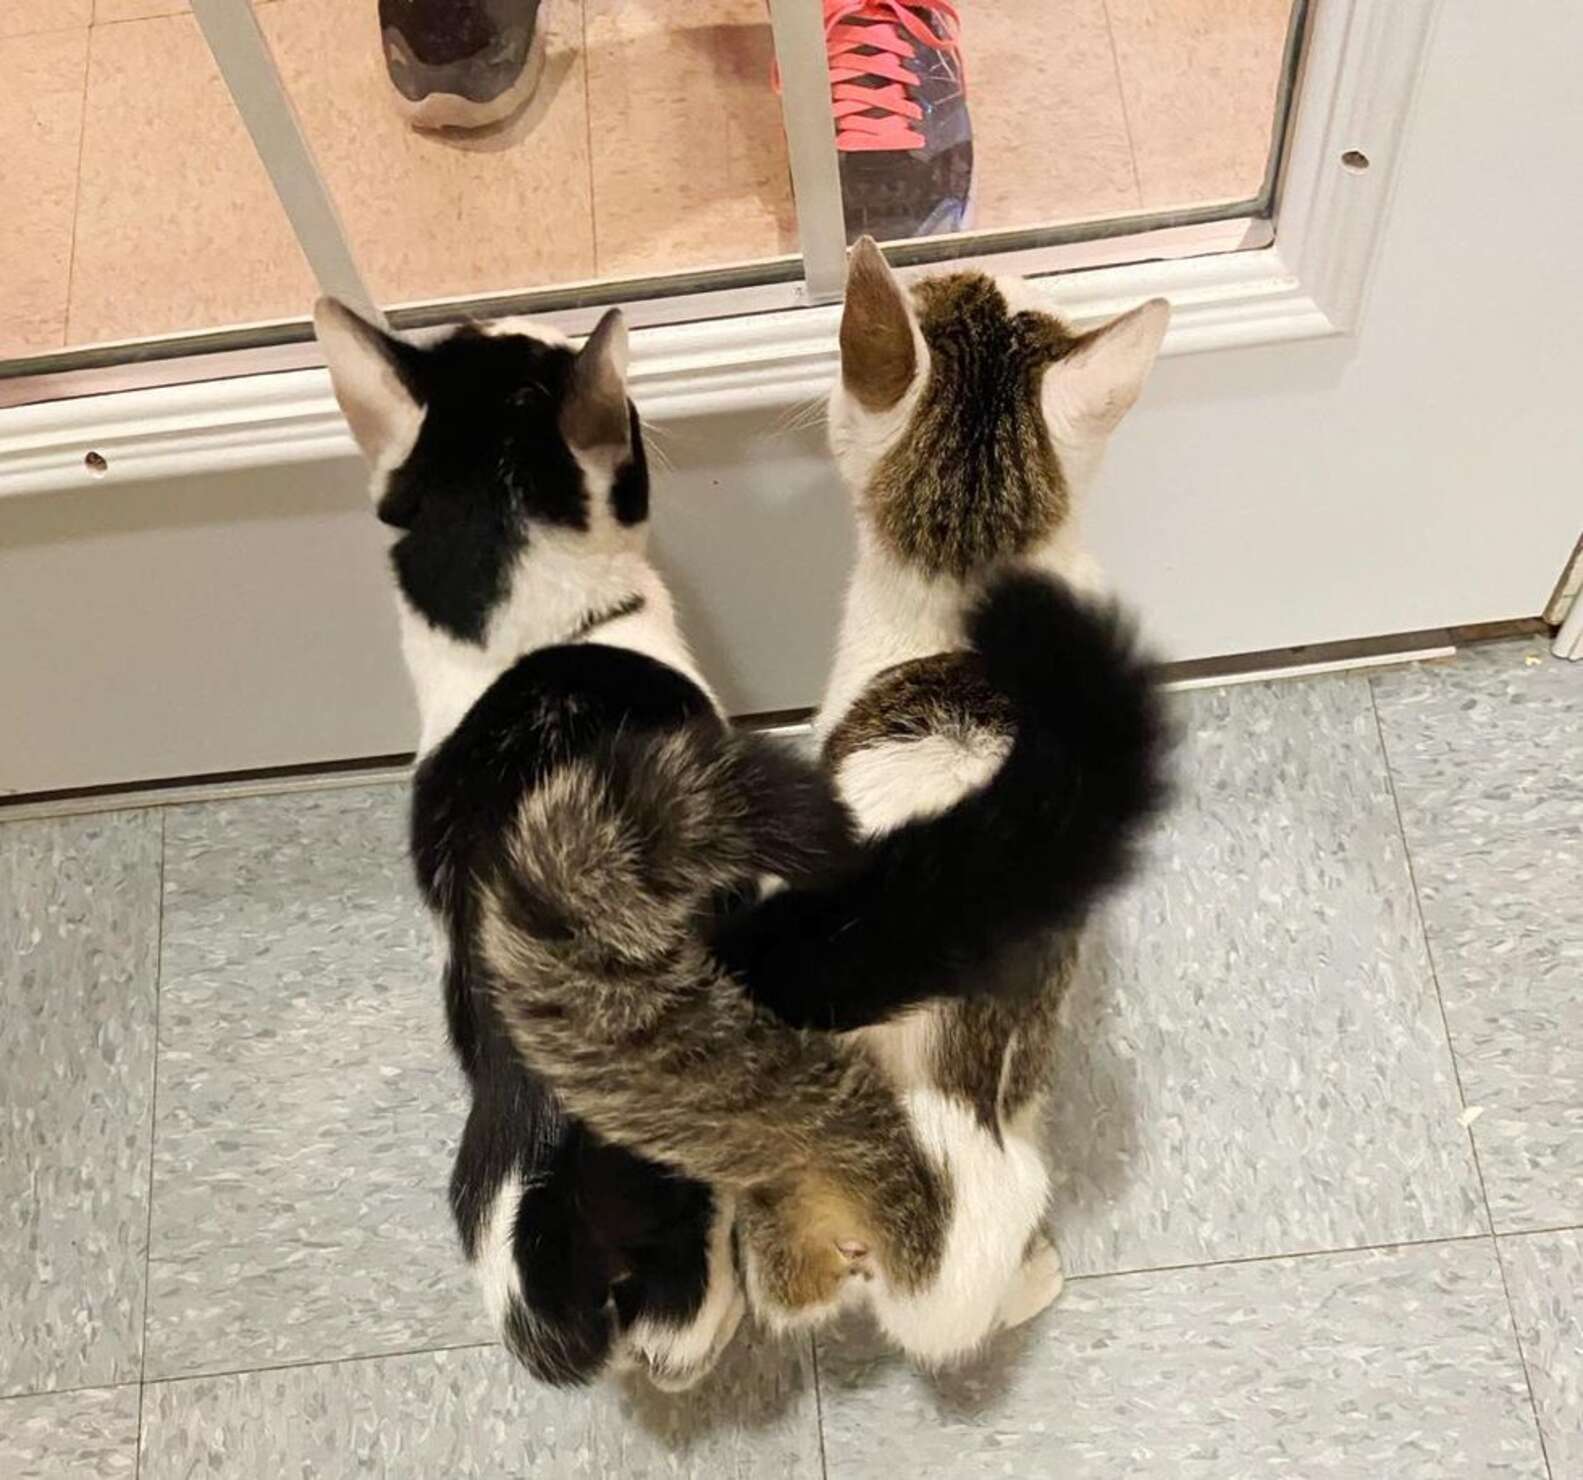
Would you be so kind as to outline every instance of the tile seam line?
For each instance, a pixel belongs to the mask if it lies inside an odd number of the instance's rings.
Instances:
[[[1466,1112],[1468,1103],[1445,1003],[1436,957],[1424,914],[1413,849],[1406,830],[1387,740],[1384,733],[1373,675],[1365,675],[1377,744],[1384,769],[1411,890],[1414,914],[1429,970],[1445,1044],[1461,1109]],[[1489,1231],[1493,1238],[1495,1223],[1472,1123],[1463,1128],[1474,1164]]]
[[[152,1230],[154,1203],[160,1016],[164,968],[164,928],[167,827],[167,809],[153,809],[157,817],[159,838],[156,909],[156,940],[154,970],[154,1009],[148,1147],[149,1162],[144,1260],[144,1292],[139,1333],[138,1400],[134,1480],[140,1480],[143,1451],[145,1397],[147,1384],[148,1323],[152,1277]]]
[[[1390,1240],[1378,1242],[1206,1259],[1069,1275],[1068,1284],[1160,1274],[1216,1269],[1256,1264],[1330,1258],[1353,1254],[1439,1247],[1490,1241],[1490,1234],[1482,1231],[1476,1233]]]
[[[1418,932],[1428,965],[1448,1056],[1460,1105],[1465,1114],[1468,1102],[1445,1002],[1436,955],[1423,908],[1413,847],[1406,828],[1387,739],[1379,706],[1375,675],[1365,674],[1377,742],[1384,769],[1409,880]],[[1496,1238],[1496,1226],[1473,1124],[1469,1122],[1463,1127],[1476,1175],[1490,1239]]]
[[[317,1369],[445,1353],[491,1350],[500,1344],[492,1340],[400,1348],[330,1357],[321,1357],[212,1370],[185,1371],[147,1378],[143,1386],[158,1386],[269,1373]]]
[[[1567,1233],[1583,1233],[1583,1222],[1526,1229],[1497,1230],[1496,1237],[1501,1240],[1514,1240],[1526,1238],[1548,1236]]]
[[[1492,1237],[1497,1268],[1505,1298],[1511,1339],[1516,1351],[1523,1374],[1542,1460],[1549,1480],[1554,1480],[1555,1473],[1551,1462],[1543,1424],[1541,1419],[1526,1352],[1524,1346],[1499,1239]]]
[[[94,23],[90,20],[86,22],[72,22],[55,25],[47,24],[43,26],[19,31],[0,34],[0,42],[6,43],[28,40],[41,36],[59,35],[75,31],[90,31]]]
[[[1446,1007],[1440,975],[1423,908],[1412,847],[1401,808],[1389,746],[1383,727],[1374,674],[1367,674],[1366,679],[1379,750],[1386,775],[1409,878],[1419,930],[1429,967],[1457,1092],[1465,1114],[1467,1099]],[[1528,1360],[1512,1298],[1485,1175],[1472,1122],[1464,1126],[1484,1207],[1490,1242],[1505,1301],[1509,1330],[1523,1376],[1535,1432],[1547,1478],[1554,1479]]]
[[[597,175],[595,163],[592,96],[592,79],[591,56],[588,43],[588,0],[579,0],[578,12],[581,25],[581,56],[583,76],[585,135],[588,176],[588,197],[591,253],[593,273],[596,279],[600,276],[600,244],[597,202]]]
[[[101,20],[96,17],[90,20],[86,28],[90,30],[105,30],[144,23],[157,20],[167,20],[191,15],[190,7],[185,4],[181,4],[172,9],[151,12],[146,14],[113,17]],[[250,0],[255,5],[274,4],[277,0]]]
[[[1112,70],[1122,111],[1129,152],[1129,164],[1133,180],[1136,206],[1141,211],[1143,207],[1143,196],[1137,147],[1131,122],[1125,81],[1122,75],[1116,38],[1114,20],[1110,10],[1110,0],[1101,0],[1112,63]]]
[[[819,1449],[820,1471],[822,1480],[829,1480],[829,1472],[822,1399],[822,1384],[818,1350],[818,1332],[810,1332],[808,1337],[810,1355],[812,1364],[815,1404],[816,1426]]]
[[[72,303],[75,280],[76,248],[83,194],[83,168],[85,156],[88,96],[92,73],[94,5],[90,4],[90,23],[84,34],[84,54],[81,93],[78,112],[78,145],[72,191],[72,212],[65,288],[66,294],[62,324],[62,350],[72,342]]]

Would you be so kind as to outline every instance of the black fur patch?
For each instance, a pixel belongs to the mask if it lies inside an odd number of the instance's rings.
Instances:
[[[589,524],[588,495],[583,474],[561,431],[560,418],[576,356],[573,350],[521,335],[489,335],[465,328],[427,348],[399,345],[392,360],[404,384],[427,410],[416,442],[406,462],[391,474],[378,510],[380,519],[405,531],[391,551],[397,580],[408,601],[430,622],[464,641],[482,642],[490,612],[506,595],[509,572],[530,537],[530,524],[585,530]],[[647,470],[639,438],[629,461],[618,470],[612,498],[622,523],[639,523],[647,512]],[[637,416],[629,410],[636,439]]]
[[[560,1384],[588,1382],[601,1373],[618,1333],[641,1315],[680,1326],[698,1310],[708,1285],[707,1242],[715,1204],[710,1190],[604,1141],[564,1113],[550,1090],[520,1062],[478,977],[471,879],[498,866],[498,853],[521,795],[566,761],[604,743],[612,732],[659,731],[687,721],[719,724],[705,695],[677,671],[627,650],[590,644],[540,650],[522,659],[490,688],[447,739],[420,766],[415,780],[411,824],[414,864],[422,891],[447,924],[451,956],[445,987],[450,1036],[471,1085],[473,1101],[451,1179],[451,1205],[464,1250],[474,1254],[496,1189],[514,1172],[527,1187],[515,1223],[515,1250],[525,1306],[509,1315],[504,1339],[518,1357],[540,1379]]]
[[[902,665],[879,680],[906,699],[951,697],[945,713],[954,727],[973,719],[961,709],[976,700],[984,706],[983,728],[998,732],[1012,719],[1012,749],[989,782],[938,816],[912,820],[871,842],[854,867],[822,885],[777,894],[722,924],[715,951],[755,998],[790,1023],[843,1031],[873,1023],[926,999],[975,996],[1010,943],[1079,925],[1097,900],[1129,872],[1140,831],[1164,802],[1169,739],[1161,702],[1126,625],[1110,608],[1088,605],[1056,581],[1029,573],[1001,576],[968,619],[977,673],[969,683],[957,663],[946,665],[947,684],[927,685]],[[900,749],[916,738],[917,709],[892,745]]]
[[[612,511],[618,522],[628,527],[643,523],[649,516],[649,476],[640,420],[635,407],[629,406],[629,417],[631,457],[617,472],[612,484],[610,495]]]

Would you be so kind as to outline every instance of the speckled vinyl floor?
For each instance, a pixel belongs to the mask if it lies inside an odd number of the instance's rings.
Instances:
[[[1471,649],[1449,663],[1184,695],[1185,785],[1147,874],[1104,918],[1097,968],[1072,1001],[1051,1135],[1058,1187],[1053,1224],[1073,1279],[1061,1302],[970,1370],[931,1380],[905,1369],[856,1328],[793,1347],[743,1342],[705,1390],[680,1400],[618,1390],[567,1396],[534,1388],[491,1343],[452,1245],[442,1194],[462,1096],[442,1041],[432,951],[405,875],[400,788],[374,787],[0,825],[0,1477],[455,1476],[1097,1477],[1227,1480],[1237,1477],[1583,1477],[1583,675],[1527,640]]]

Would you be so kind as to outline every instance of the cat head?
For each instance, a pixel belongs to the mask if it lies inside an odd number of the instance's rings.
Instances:
[[[338,401],[370,469],[377,517],[398,531],[391,555],[403,599],[431,626],[464,643],[484,645],[493,616],[507,603],[533,602],[536,578],[550,603],[563,602],[567,565],[642,546],[648,518],[648,476],[638,418],[626,395],[627,336],[619,310],[608,311],[580,351],[553,328],[512,319],[490,329],[461,328],[422,346],[383,332],[330,298],[315,309],[315,326]]]
[[[1169,317],[1169,304],[1157,298],[1091,331],[1077,334],[1052,312],[1033,284],[969,271],[948,272],[901,285],[872,240],[863,238],[852,251],[840,334],[841,376],[828,406],[834,457],[876,535],[909,565],[962,579],[997,560],[1035,552],[1061,533],[1076,494],[1090,481],[1111,432],[1135,401],[1157,354]]]

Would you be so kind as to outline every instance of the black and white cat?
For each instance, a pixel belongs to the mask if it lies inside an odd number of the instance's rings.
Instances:
[[[553,330],[519,321],[454,332],[423,348],[381,333],[330,301],[315,316],[339,402],[368,461],[380,518],[400,531],[392,549],[405,649],[423,721],[411,827],[418,882],[446,938],[445,1009],[473,1097],[453,1176],[451,1206],[501,1338],[532,1371],[552,1382],[584,1382],[615,1364],[638,1363],[665,1385],[687,1385],[712,1366],[743,1313],[735,1248],[766,1311],[826,1310],[860,1276],[917,1289],[937,1277],[955,1193],[875,1060],[838,1032],[884,1022],[926,1000],[1024,990],[998,963],[1006,951],[1080,919],[1125,863],[1136,822],[1152,804],[1156,742],[1149,708],[1108,702],[1134,671],[1125,634],[1052,583],[992,583],[966,630],[1020,737],[986,786],[860,845],[827,780],[771,745],[729,732],[677,629],[666,588],[644,554],[649,491],[640,425],[625,392],[625,329],[612,312],[579,351]],[[788,883],[763,903],[751,903],[764,876]]]
[[[451,1181],[451,1204],[464,1249],[504,1343],[538,1377],[558,1384],[588,1381],[614,1363],[638,1360],[661,1382],[684,1384],[708,1369],[739,1321],[743,1304],[730,1258],[731,1206],[704,1187],[598,1138],[566,1113],[512,1047],[475,976],[473,882],[533,781],[620,728],[657,731],[719,712],[677,632],[667,591],[642,553],[649,493],[642,441],[623,389],[623,328],[610,317],[580,356],[555,331],[521,323],[455,333],[424,349],[379,332],[328,299],[316,311],[316,326],[342,409],[371,468],[378,517],[400,532],[392,547],[403,647],[419,706],[421,729],[412,816],[413,856],[420,884],[446,940],[445,1002],[449,1033],[473,1094]]]

